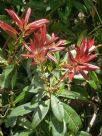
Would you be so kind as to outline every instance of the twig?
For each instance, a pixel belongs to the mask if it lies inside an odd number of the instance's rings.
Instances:
[[[90,132],[91,129],[94,124],[95,121],[97,116],[98,109],[95,103],[91,102],[90,103],[93,107],[94,111],[93,115],[90,121],[86,131],[89,132]]]

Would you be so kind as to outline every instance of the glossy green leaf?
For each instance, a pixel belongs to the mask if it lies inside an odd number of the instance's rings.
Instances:
[[[57,96],[51,95],[51,105],[53,113],[58,120],[58,121],[62,122],[64,117],[64,111],[63,106],[61,102],[62,101],[58,101],[60,100],[56,97]]]
[[[35,129],[43,119],[46,115],[49,109],[50,103],[50,99],[48,100],[44,101],[46,102],[42,102],[40,103],[39,101],[39,105],[35,108],[34,109],[33,116],[32,119],[33,117],[31,125],[32,129]]]
[[[66,122],[68,125],[68,129],[75,134],[76,134],[81,127],[82,127],[82,123],[80,117],[79,116],[74,109],[73,109],[68,105],[64,103],[63,104],[65,114],[64,118]]]
[[[29,86],[26,86],[17,97],[16,97],[14,102],[15,104],[19,102],[24,99],[25,96],[28,90]]]
[[[50,126],[52,129],[52,135],[55,136],[65,136],[67,130],[65,121],[61,122],[59,122],[56,118],[52,117],[51,118]]]
[[[33,111],[35,107],[36,108],[38,104],[39,103],[31,104],[30,102],[25,104],[24,104],[17,107],[12,110],[9,116],[9,117],[13,117],[22,116],[29,113]]]
[[[64,92],[63,90],[61,94],[58,94],[58,96],[70,99],[74,99],[83,100],[87,100],[87,97],[81,95],[80,93],[72,91],[64,90]]]

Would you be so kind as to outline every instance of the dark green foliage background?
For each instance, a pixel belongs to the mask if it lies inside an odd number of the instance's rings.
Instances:
[[[2,50],[5,42],[8,36],[8,35],[0,29],[0,89],[0,136],[32,136],[64,136],[65,127],[62,133],[61,127],[62,129],[64,122],[61,124],[57,121],[55,117],[61,117],[55,110],[55,116],[52,117],[53,105],[47,106],[42,112],[44,116],[48,109],[52,107],[52,111],[49,111],[50,120],[48,115],[44,121],[42,117],[39,121],[43,120],[38,127],[37,127],[35,131],[32,131],[31,117],[32,115],[31,111],[33,111],[32,105],[28,105],[31,100],[33,105],[36,100],[37,101],[41,99],[43,95],[38,93],[39,87],[44,88],[40,86],[42,81],[38,81],[39,77],[39,72],[36,72],[34,67],[32,68],[33,74],[33,79],[30,79],[27,70],[29,69],[27,65],[30,63],[25,60],[23,60],[22,64],[20,64],[19,68],[14,65],[11,65],[5,68],[5,63],[4,57],[6,60],[6,55],[3,54]],[[33,8],[32,9],[32,13],[30,21],[45,18],[49,19],[49,24],[47,25],[48,29],[48,33],[54,33],[62,38],[67,40],[67,45],[68,47],[73,44],[79,45],[81,41],[82,36],[93,38],[95,38],[95,45],[102,45],[102,0],[28,0],[22,1],[24,0],[0,0],[0,19],[8,23],[11,23],[11,20],[4,9],[7,8],[14,9],[19,16],[23,16],[23,11],[29,7]],[[91,80],[83,86],[83,81],[76,79],[71,83],[71,94],[57,94],[57,95],[62,101],[69,102],[69,104],[73,109],[64,105],[64,107],[67,107],[66,114],[68,109],[71,114],[75,114],[77,117],[76,112],[80,115],[83,126],[79,129],[77,135],[74,131],[72,127],[74,122],[70,122],[72,126],[69,123],[69,128],[68,132],[65,136],[88,136],[89,134],[85,132],[89,122],[92,116],[93,111],[93,107],[89,106],[87,99],[94,102],[99,109],[96,120],[92,128],[90,133],[94,136],[99,136],[102,131],[102,71],[102,46],[97,49],[98,57],[93,61],[96,65],[100,66],[100,71],[97,71],[96,74],[94,72],[89,74]],[[26,103],[29,108],[31,108],[26,111],[21,107],[21,111],[16,116],[16,111],[14,111],[15,117],[10,118],[5,115],[8,108],[8,102],[12,108],[7,112],[8,116],[13,107],[22,105]],[[53,65],[48,62],[49,67],[49,71],[53,71]],[[23,117],[16,118],[22,113]],[[35,121],[35,127],[39,123]],[[51,98],[55,101],[57,101],[56,98]],[[44,105],[43,102],[38,105]],[[59,109],[62,107],[59,103]],[[27,114],[28,111],[29,115],[28,116],[23,114]],[[40,109],[36,106],[36,110]],[[31,87],[34,85],[35,88]],[[68,98],[69,101],[65,100]],[[33,90],[35,93],[33,94]],[[34,117],[38,117],[37,115]]]

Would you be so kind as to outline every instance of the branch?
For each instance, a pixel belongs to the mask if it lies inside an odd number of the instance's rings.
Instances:
[[[93,107],[94,111],[93,115],[90,121],[86,131],[89,132],[90,132],[91,129],[94,124],[94,123],[96,119],[98,110],[99,110],[94,102],[90,102],[90,103]]]

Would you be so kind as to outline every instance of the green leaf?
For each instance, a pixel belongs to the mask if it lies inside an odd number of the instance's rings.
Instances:
[[[56,78],[54,76],[50,78],[50,86],[54,86],[54,85],[56,82]]]
[[[52,70],[52,74],[58,79],[60,78],[60,72],[58,70],[54,70],[53,72]]]
[[[95,72],[90,72],[89,75],[90,79],[94,81],[97,86],[98,87],[100,83],[100,82]]]
[[[24,98],[28,97],[28,95],[31,96],[31,92],[32,93],[36,94],[37,92],[37,96],[35,95],[36,98],[38,96],[43,92],[39,91],[43,88],[40,87],[34,88],[34,86],[32,85],[28,86],[27,86],[22,89],[24,90],[21,90],[21,92],[15,99],[14,103],[16,104],[21,101],[25,99]],[[39,92],[39,93],[38,94],[38,92]]]
[[[81,98],[84,99],[82,98],[87,99],[89,98],[89,96],[87,92],[85,87],[84,86],[76,85],[77,84],[71,86],[71,92],[74,92],[79,94],[80,96],[80,100]]]
[[[30,136],[31,132],[32,131],[25,131],[17,133],[13,136]]]
[[[11,127],[15,126],[17,118],[18,117],[8,117],[6,120],[6,127]]]
[[[79,132],[77,136],[90,136],[90,134],[86,132],[82,131],[80,132]]]
[[[53,52],[54,56],[57,60],[58,61],[60,61],[60,57],[59,52],[54,52],[54,54]]]
[[[75,99],[82,100],[86,100],[88,99],[80,94],[80,93],[72,91],[65,90],[60,94],[58,94],[58,96],[70,99]]]
[[[9,4],[16,6],[18,5],[22,6],[23,4],[22,0],[17,0],[19,1],[15,0],[9,0]]]
[[[7,15],[0,15],[0,20],[6,21],[8,19]]]
[[[50,104],[50,100],[51,99],[47,100],[44,102],[39,103],[38,107],[34,108],[33,117],[31,125],[32,129],[35,129],[43,119],[46,115],[49,109]]]
[[[25,104],[24,104],[17,107],[12,110],[9,116],[9,117],[13,117],[22,116],[29,113],[33,111],[35,107],[36,108],[38,104],[39,103],[31,104],[30,102]]]
[[[82,2],[75,1],[74,0],[73,5],[76,9],[80,11],[87,12],[87,8],[83,5],[85,4],[80,3]]]
[[[16,104],[22,100],[23,100],[26,94],[26,91],[22,91],[16,98],[14,102]]]
[[[64,117],[64,111],[63,106],[60,100],[59,102],[59,99],[56,99],[58,98],[53,95],[51,95],[51,105],[53,113],[58,120],[58,121],[62,122]]]
[[[97,85],[96,84],[93,80],[88,80],[90,81],[87,81],[92,88],[97,89]]]
[[[68,122],[68,129],[75,134],[78,132],[79,128],[83,127],[82,126],[82,123],[80,117],[79,116],[74,109],[73,109],[68,105],[64,103],[62,103],[64,108],[65,114],[64,118],[66,122],[67,124]]]
[[[55,136],[65,136],[65,134],[67,130],[65,121],[61,122],[58,121],[55,117],[51,117],[50,127],[52,128],[52,135]]]
[[[14,69],[12,74],[12,78],[10,83],[11,83],[12,90],[15,86],[17,77],[17,69]]]
[[[102,133],[102,125],[100,128],[100,133]]]
[[[0,130],[0,136],[3,136],[3,133],[1,129]]]
[[[25,98],[26,95],[29,88],[29,86],[27,86],[24,88],[23,89],[20,94],[16,97],[14,103],[16,104]]]
[[[92,9],[93,5],[93,4],[92,0],[84,0],[84,2],[86,6],[89,11]]]
[[[1,75],[0,76],[0,86],[3,90],[3,88],[8,88],[9,85],[11,80],[9,79],[11,78],[10,75],[14,68],[14,65],[8,65],[3,71]]]
[[[99,84],[99,80],[95,72],[93,71],[94,72],[90,72],[90,75],[97,84]]]

